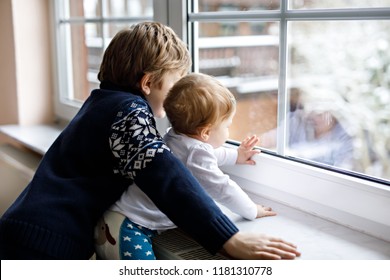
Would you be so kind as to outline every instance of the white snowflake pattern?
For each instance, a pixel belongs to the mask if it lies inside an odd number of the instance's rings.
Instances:
[[[152,114],[146,110],[143,104],[137,102],[133,102],[130,107],[135,108],[128,111],[124,111],[118,112],[116,121],[112,126],[112,132],[109,140],[109,144],[113,155],[119,159],[118,165],[113,168],[115,174],[121,173],[129,178],[134,180],[138,171],[148,165],[149,162],[152,161],[156,154],[163,153],[171,150],[164,144],[162,139],[155,127]]]

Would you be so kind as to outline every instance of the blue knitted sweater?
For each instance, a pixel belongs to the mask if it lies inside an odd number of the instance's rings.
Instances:
[[[44,156],[31,182],[1,218],[0,223],[0,238],[1,246],[11,247],[16,244],[56,259],[89,259],[94,251],[94,228],[97,221],[106,209],[114,203],[131,183],[135,182],[174,223],[188,233],[212,253],[216,253],[227,240],[238,231],[235,225],[224,215],[191,174],[173,155],[164,143],[156,128],[154,117],[146,101],[138,95],[119,90],[112,86],[101,86],[101,88],[93,91],[78,113],[55,141]],[[1,255],[5,260],[8,255]]]

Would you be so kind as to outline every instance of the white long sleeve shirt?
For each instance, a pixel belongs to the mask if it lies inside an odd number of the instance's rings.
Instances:
[[[236,150],[226,148],[222,147],[215,149],[209,144],[187,136],[175,133],[173,129],[169,129],[164,138],[164,140],[175,156],[179,158],[214,200],[223,205],[235,213],[247,219],[252,220],[256,218],[257,214],[257,206],[241,188],[241,187],[219,168],[219,166],[228,165],[235,165],[238,155]]]
[[[255,219],[257,215],[257,206],[239,186],[228,175],[223,173],[219,166],[228,165],[235,165],[237,158],[237,151],[222,147],[215,149],[210,145],[184,135],[177,134],[171,128],[164,137],[166,143],[176,157],[178,157],[200,183],[206,191],[214,200],[223,205],[235,213],[249,220]],[[152,201],[136,184],[132,184],[122,195],[120,199],[111,207],[111,210],[121,213],[137,224],[148,228],[154,230],[162,231],[176,227],[174,223],[163,213],[162,213]]]

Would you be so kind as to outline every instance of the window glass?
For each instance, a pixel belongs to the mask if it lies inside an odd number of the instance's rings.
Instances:
[[[239,11],[262,10],[275,10],[280,8],[280,1],[278,0],[273,1],[271,0],[229,0],[225,1],[217,0],[198,0],[198,8],[199,12],[204,12],[227,11]]]
[[[58,44],[62,50],[60,57],[62,64],[58,66],[59,75],[63,82],[66,81],[67,86],[60,89],[61,100],[66,102],[71,101],[83,102],[89,95],[91,91],[99,86],[97,76],[104,51],[111,39],[118,31],[139,21],[148,20],[152,20],[153,14],[153,0],[64,0],[57,2],[61,3],[59,10],[59,29],[61,33]]]
[[[131,0],[132,1],[126,0],[107,0],[107,6],[105,16],[112,17],[133,17],[146,16],[153,17],[153,0],[135,0],[137,1]]]
[[[64,13],[64,18],[69,18],[86,17],[91,18],[100,17],[102,11],[101,7],[100,2],[99,0],[82,0],[84,1],[76,0],[67,0],[69,1],[64,1],[65,3],[65,11],[68,11],[68,13]]]
[[[231,138],[240,140],[248,134],[260,134],[276,125],[279,60],[279,24],[275,22],[239,22],[235,23],[214,22],[210,23],[200,23],[199,36],[197,43],[199,55],[199,71],[216,77],[227,86],[237,99],[237,113],[231,128]]]
[[[64,14],[65,18],[75,18],[79,17],[86,18],[95,18],[103,16],[108,17],[128,17],[153,16],[153,0],[81,0],[65,0],[65,7]]]
[[[286,120],[287,125],[288,155],[302,158],[383,178],[390,179],[390,32],[390,21],[361,21],[344,21],[290,22],[288,32],[289,69],[287,82],[290,86],[290,111]]]
[[[318,9],[345,8],[361,8],[386,7],[390,7],[390,0],[340,0],[336,1],[332,0],[293,0],[289,3],[291,3],[291,8],[296,9],[310,9],[314,8],[315,9],[320,8]]]
[[[250,19],[245,20],[248,9],[241,8],[244,2],[259,5],[270,1],[241,1],[216,0],[197,2],[199,11],[192,11],[190,18],[194,32],[194,60],[195,70],[216,76],[233,92],[237,99],[237,112],[230,130],[230,136],[233,141],[240,141],[249,135],[256,134],[261,138],[260,147],[264,150],[286,158],[298,160],[329,169],[381,181],[390,179],[390,31],[390,12],[387,16],[382,9],[372,9],[372,7],[389,7],[389,1],[294,1],[280,1],[275,9],[271,20],[267,20],[261,10],[256,15],[256,8],[251,12]],[[217,21],[212,15],[201,11],[223,12],[223,20]],[[318,8],[349,8],[339,12],[313,10]],[[290,13],[280,10],[280,3],[285,7],[300,9]]]
[[[75,25],[68,24],[63,27],[69,30],[69,53],[72,57],[68,62],[68,67],[71,68],[69,80],[73,85],[73,90],[69,91],[68,97],[70,100],[83,101],[89,94],[91,89],[97,87],[97,73],[99,68],[100,60],[102,56],[103,46],[102,40],[97,35],[100,25],[95,24]]]

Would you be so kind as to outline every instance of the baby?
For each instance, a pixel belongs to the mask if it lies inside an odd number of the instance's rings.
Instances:
[[[233,94],[215,78],[204,74],[193,73],[184,77],[173,86],[164,102],[164,108],[172,127],[163,138],[172,151],[183,163],[199,181],[204,188],[214,200],[225,206],[233,212],[249,220],[262,217],[276,215],[271,208],[255,204],[242,189],[221,170],[219,166],[231,164],[256,164],[251,158],[260,151],[252,149],[258,142],[257,136],[247,137],[236,150],[222,147],[229,136],[229,128],[235,114],[236,103]]]

